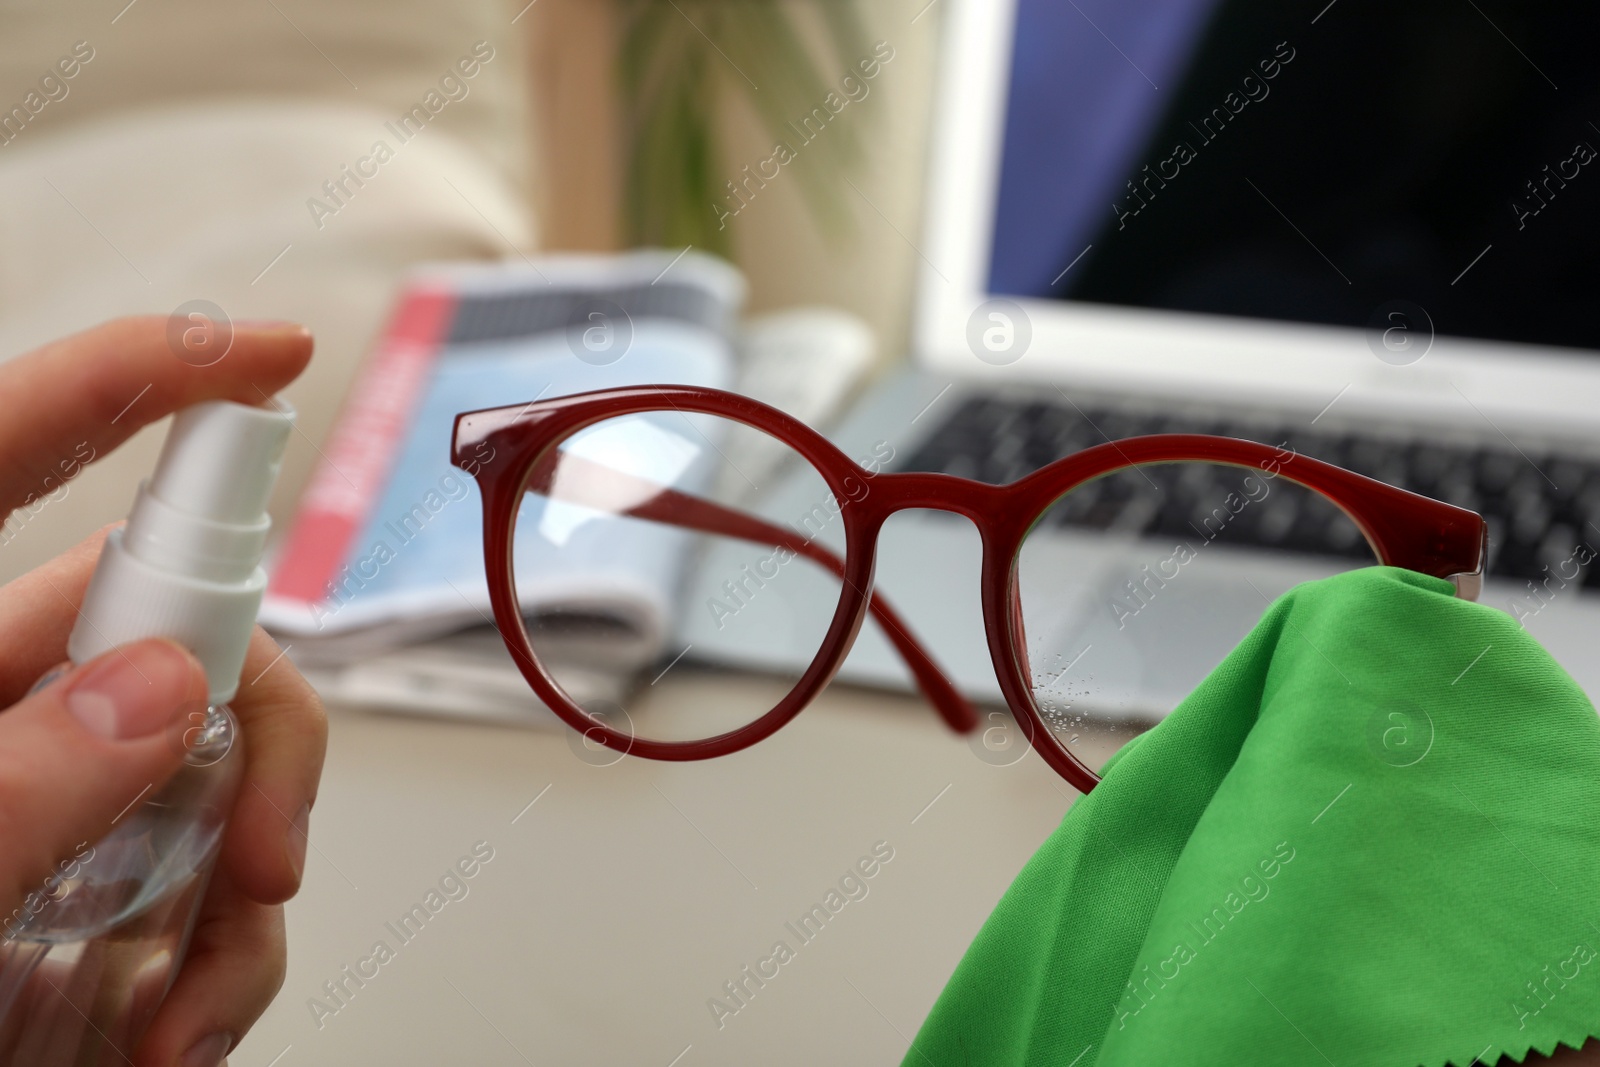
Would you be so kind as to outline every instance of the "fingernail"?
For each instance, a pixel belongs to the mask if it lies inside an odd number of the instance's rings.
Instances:
[[[192,1046],[184,1056],[181,1062],[182,1067],[220,1067],[232,1044],[232,1035],[225,1033],[215,1033],[203,1039]]]
[[[297,881],[302,877],[308,843],[308,832],[310,809],[309,802],[301,808],[293,820],[286,839],[286,852]]]
[[[52,685],[66,675],[71,670],[71,664],[67,661],[51,669],[38,679],[28,691],[29,695],[40,692]]]
[[[145,737],[163,730],[180,715],[191,697],[195,662],[189,654],[172,642],[158,640],[141,642],[103,654],[71,679],[63,701],[71,714],[90,732],[102,738],[121,740]]]

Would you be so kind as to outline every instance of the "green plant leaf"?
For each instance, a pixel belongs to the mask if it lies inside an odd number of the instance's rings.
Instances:
[[[628,157],[623,214],[632,242],[670,246],[692,245],[728,256],[733,248],[727,212],[740,204],[726,183],[738,182],[745,197],[757,196],[767,180],[759,172],[768,155],[739,161],[724,159],[716,125],[726,93],[749,105],[776,148],[781,141],[795,156],[781,171],[792,175],[810,211],[823,231],[836,239],[850,232],[845,180],[863,160],[866,125],[851,113],[841,82],[848,75],[860,79],[854,63],[870,54],[871,48],[854,0],[616,0],[623,30],[617,54],[617,74],[627,110]],[[839,113],[829,108],[830,93]]]

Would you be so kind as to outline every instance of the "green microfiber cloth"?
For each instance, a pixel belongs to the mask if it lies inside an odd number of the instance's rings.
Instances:
[[[1076,804],[1010,887],[966,954],[908,1052],[904,1067],[1022,1064],[1079,1067],[1330,1065],[1337,1067],[1462,1067],[1582,1045],[1600,1026],[1600,720],[1577,684],[1507,614],[1455,598],[1449,582],[1381,566],[1298,587],[1273,604],[1255,630],[1167,719],[1117,753],[1101,784]]]

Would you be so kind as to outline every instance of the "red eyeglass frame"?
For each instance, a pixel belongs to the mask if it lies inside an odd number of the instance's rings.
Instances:
[[[1050,742],[1033,746],[1050,767],[1085,794],[1100,780],[1097,774],[1053,738],[1032,700],[1016,571],[1021,543],[1034,524],[1062,495],[1086,481],[1132,466],[1160,462],[1211,462],[1267,471],[1326,496],[1356,524],[1381,562],[1454,581],[1459,597],[1477,599],[1486,560],[1486,524],[1480,515],[1289,451],[1237,439],[1191,434],[1156,435],[1109,441],[1066,457],[1004,486],[937,473],[865,471],[819,433],[785,413],[743,396],[713,389],[665,385],[611,389],[459,414],[455,423],[451,461],[476,479],[483,496],[485,562],[493,611],[503,640],[532,689],[569,726],[615,750],[657,760],[697,760],[734,753],[771,736],[799,713],[836,674],[869,611],[880,622],[926,697],[954,730],[974,729],[979,718],[881,595],[872,592],[878,532],[890,515],[905,509],[933,509],[961,514],[976,525],[982,540],[982,606],[991,656],[1005,701],[1030,742],[1043,735]],[[796,551],[841,578],[841,598],[816,656],[787,696],[763,716],[736,730],[695,742],[662,742],[634,738],[588,716],[538,662],[515,595],[512,553],[516,518],[525,492],[550,488],[560,441],[591,424],[620,416],[670,410],[731,419],[783,442],[812,464],[840,505],[845,535],[845,558],[793,531],[745,513],[591,463],[584,472],[597,488],[622,483],[646,487],[645,500],[619,513]],[[588,462],[560,454],[561,463]]]

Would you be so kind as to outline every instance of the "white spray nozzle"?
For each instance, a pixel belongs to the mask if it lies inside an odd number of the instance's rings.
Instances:
[[[267,577],[259,566],[270,522],[265,510],[292,427],[293,409],[276,399],[261,408],[217,400],[192,406],[176,415],[152,478],[142,485],[126,526],[108,536],[67,651],[79,663],[119,645],[150,637],[168,637],[191,649],[207,669],[212,704],[227,702],[235,692]]]
[[[290,433],[294,412],[279,400],[268,407],[255,407],[215,400],[185,409],[174,418],[149,486],[150,493],[174,509],[221,523],[252,524],[263,518]]]

